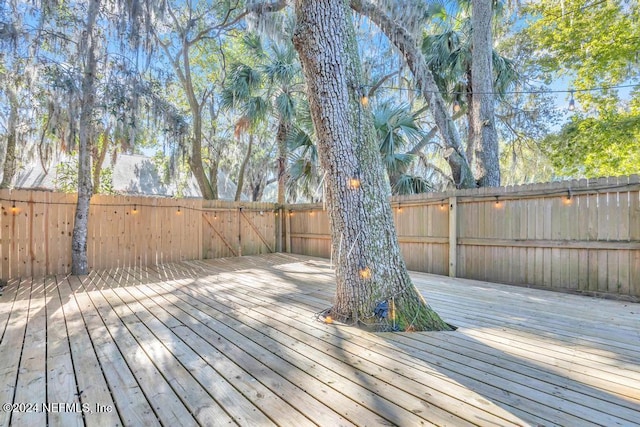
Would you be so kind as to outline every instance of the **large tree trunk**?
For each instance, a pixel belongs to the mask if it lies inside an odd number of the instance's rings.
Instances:
[[[204,165],[202,155],[202,110],[205,100],[199,101],[196,95],[191,74],[190,59],[189,55],[191,44],[187,39],[188,31],[183,31],[182,47],[179,55],[173,58],[166,44],[159,42],[179,79],[188,101],[193,123],[192,122],[191,152],[188,158],[189,167],[195,178],[204,199],[210,200],[217,199],[217,185],[214,189],[209,180]]]
[[[78,195],[72,239],[72,275],[83,275],[88,273],[87,243],[89,210],[92,193],[91,158],[91,142],[93,123],[92,123],[95,100],[96,58],[96,36],[95,25],[100,6],[100,0],[90,0],[88,8],[86,30],[86,42],[79,45],[84,47],[80,57],[84,59],[83,77],[81,82],[82,98],[81,111],[79,123],[79,148]]]
[[[92,151],[93,155],[93,194],[97,194],[100,190],[101,184],[101,176],[102,168],[109,146],[109,139],[110,129],[108,128],[100,135],[100,139],[98,144],[94,144]]]
[[[215,156],[210,156],[209,160],[210,164],[209,173],[209,180],[211,188],[213,195],[212,199],[216,201],[219,197],[218,188],[218,178],[219,158],[212,158]]]
[[[494,108],[492,54],[493,50],[491,25],[493,0],[472,0],[472,86],[474,93],[471,107],[472,115],[473,142],[472,142],[474,154],[473,171],[475,178],[482,187],[496,187],[500,185],[499,150],[497,132],[495,124]]]
[[[189,158],[189,165],[192,172],[201,191],[203,199],[212,200],[217,198],[211,184],[207,178],[202,157],[202,125],[201,108],[195,99],[195,95],[191,94],[190,101],[193,122],[192,149]]]
[[[450,167],[454,181],[458,188],[475,188],[476,184],[463,149],[459,134],[433,76],[427,65],[423,55],[416,42],[408,31],[390,18],[377,6],[365,0],[351,0],[350,5],[353,10],[371,19],[403,55],[406,62],[414,77],[416,86],[421,90],[423,96],[428,104],[447,149],[445,153],[445,157]]]
[[[249,134],[249,141],[247,151],[240,168],[237,183],[237,187],[234,201],[240,201],[244,184],[244,179],[247,165],[250,159],[252,151],[253,139],[253,134]]]
[[[473,100],[472,73],[470,67],[466,73],[467,84],[466,95],[465,93],[467,105],[466,115],[467,117],[467,142],[466,153],[468,161],[472,171],[476,162],[475,157],[474,145],[475,141],[474,134],[474,129],[472,125],[473,119],[473,108],[472,110]]]
[[[9,100],[10,108],[9,116],[7,125],[8,125],[7,145],[3,169],[3,178],[0,184],[0,188],[10,188],[12,184],[16,171],[17,161],[16,155],[17,133],[18,111],[18,102],[17,95],[14,89],[9,86],[6,91]]]
[[[278,190],[277,203],[282,206],[286,203],[286,192],[287,170],[286,168],[288,151],[287,148],[286,139],[291,127],[290,122],[280,119],[276,136],[278,147]]]
[[[427,304],[412,283],[400,252],[389,202],[389,190],[385,180],[385,173],[375,139],[371,114],[360,104],[361,84],[361,71],[348,3],[343,0],[296,0],[297,25],[294,37],[294,44],[301,60],[307,83],[307,90],[312,117],[317,137],[321,165],[326,173],[327,192],[326,196],[331,228],[332,248],[336,261],[336,299],[330,313],[337,319],[354,323],[384,323],[390,328],[396,327],[401,330],[444,330],[449,328]],[[378,319],[374,313],[377,304],[385,300],[390,308],[385,319]]]

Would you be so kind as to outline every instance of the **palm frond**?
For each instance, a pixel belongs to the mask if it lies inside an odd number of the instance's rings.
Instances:
[[[400,173],[407,170],[411,165],[416,158],[416,156],[414,155],[403,153],[390,153],[382,157],[384,164],[389,174],[392,175]]]
[[[397,176],[392,184],[392,193],[395,195],[405,195],[423,193],[431,191],[433,188],[431,184],[422,177],[405,174]]]
[[[278,115],[286,121],[292,121],[295,115],[296,111],[296,107],[294,99],[289,92],[282,92],[278,95],[277,95],[274,101],[274,105]]]

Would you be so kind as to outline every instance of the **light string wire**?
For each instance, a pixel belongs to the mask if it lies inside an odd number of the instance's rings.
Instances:
[[[632,88],[640,87],[640,83],[636,83],[634,84],[616,85],[606,86],[602,86],[579,89],[555,90],[550,89],[548,90],[525,90],[497,92],[498,91],[486,92],[471,92],[474,94],[492,94],[496,95],[509,94],[542,94],[563,93],[586,92],[602,91],[615,89]],[[376,88],[381,89],[417,92],[422,93],[438,93],[444,95],[456,95],[465,94],[468,92],[462,91],[435,91],[423,90],[412,88],[382,85]],[[364,87],[372,88],[375,86],[370,84],[365,84]]]
[[[187,210],[205,213],[205,212],[222,211],[228,210],[229,211],[241,210],[245,211],[258,212],[277,211],[278,207],[266,207],[262,208],[241,206],[235,207],[225,207],[225,206],[205,208],[198,208],[187,206],[182,204],[160,205],[156,205],[145,203],[131,202],[129,203],[91,203],[89,207],[135,207],[135,210],[139,211],[140,207],[161,208],[168,208],[177,209],[181,212]],[[0,197],[0,202],[35,204],[62,206],[76,206],[77,202],[42,201],[40,200],[22,200],[15,198],[8,198]]]
[[[571,191],[573,196],[588,194],[598,194],[612,190],[618,190],[639,185],[636,181],[627,183],[599,186],[596,184],[592,187],[587,187],[573,188],[571,187],[556,189],[548,191],[524,191],[520,193],[508,193],[480,195],[460,195],[455,197],[466,198],[464,197],[494,199],[498,197],[505,200],[515,195],[526,196],[540,195],[541,196],[548,196],[565,195],[567,191]],[[164,205],[155,205],[146,203],[130,202],[128,203],[107,203],[91,204],[90,207],[132,207],[135,205],[138,209],[141,207],[160,208],[177,208],[199,212],[203,212],[222,211],[226,210],[233,211],[241,209],[244,211],[276,211],[280,208],[278,206],[261,208],[244,206],[232,207],[225,207],[225,206],[205,208],[196,208],[180,204]],[[77,202],[42,201],[40,200],[21,200],[17,198],[12,198],[0,197],[0,202],[19,203],[64,206],[76,206]],[[410,206],[411,200],[403,201],[391,201],[391,205],[397,207],[406,206]],[[302,211],[313,210],[314,208],[305,206],[296,210],[295,205],[288,205],[287,209],[291,211]],[[426,200],[426,202],[433,204],[441,204],[448,198],[440,199]]]

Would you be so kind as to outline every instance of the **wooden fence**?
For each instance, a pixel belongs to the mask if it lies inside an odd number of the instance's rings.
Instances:
[[[256,204],[181,199],[117,196],[94,196],[91,202],[89,224],[88,247],[89,265],[90,269],[153,264],[172,261],[265,253],[280,249],[281,240],[276,238],[278,212],[273,204],[264,203]],[[0,190],[0,278],[6,280],[10,278],[70,273],[71,261],[71,242],[75,211],[76,195],[41,191],[16,190]]]
[[[636,176],[595,179],[488,189],[460,190],[450,192],[393,198],[392,203],[399,240],[407,264],[410,269],[424,272],[490,281],[600,294],[612,294],[640,299],[640,179]],[[321,205],[290,206],[287,218],[290,228],[291,250],[295,253],[327,257],[331,255],[328,218]]]
[[[399,239],[408,267],[413,270],[490,281],[640,298],[640,178],[635,175],[630,177],[597,179],[490,189],[466,190],[393,198],[392,203]],[[91,269],[153,264],[180,260],[227,257],[283,251],[326,257],[332,256],[328,218],[321,205],[289,205],[283,210],[270,203],[249,203],[119,196],[93,196],[90,210],[88,247],[89,265]],[[76,196],[53,192],[0,190],[0,279],[70,273],[72,235]]]

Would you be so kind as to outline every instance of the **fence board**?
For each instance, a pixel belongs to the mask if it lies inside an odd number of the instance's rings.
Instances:
[[[458,190],[447,193],[393,198],[392,203],[400,245],[410,269],[448,275],[450,244],[456,245],[457,277],[561,289],[607,293],[640,298],[640,176],[587,180],[494,189]],[[94,196],[91,206],[88,241],[90,268],[145,265],[178,260],[221,257],[270,252],[278,247],[278,206],[274,204],[171,199],[125,196]],[[68,274],[71,262],[70,252],[76,195],[22,190],[0,190],[0,278],[5,279],[28,275]],[[316,256],[331,257],[331,245],[328,215],[319,205],[284,205],[286,232],[292,252]],[[457,240],[449,243],[449,197],[456,197]],[[16,213],[12,209],[12,200],[16,201]]]
[[[463,190],[445,194],[392,198],[392,205],[401,247],[410,268],[437,274],[447,274],[448,254],[448,236],[439,232],[448,228],[448,211],[440,216],[439,201],[452,196],[457,197],[457,263],[458,277],[569,290],[615,294],[640,298],[640,177],[635,175],[628,177],[595,179],[494,189]],[[310,209],[321,210],[321,205],[306,205],[302,207],[290,206],[295,215],[291,225],[294,253],[327,256],[316,251],[318,245],[330,245],[328,223],[321,223],[318,218],[302,214]]]

